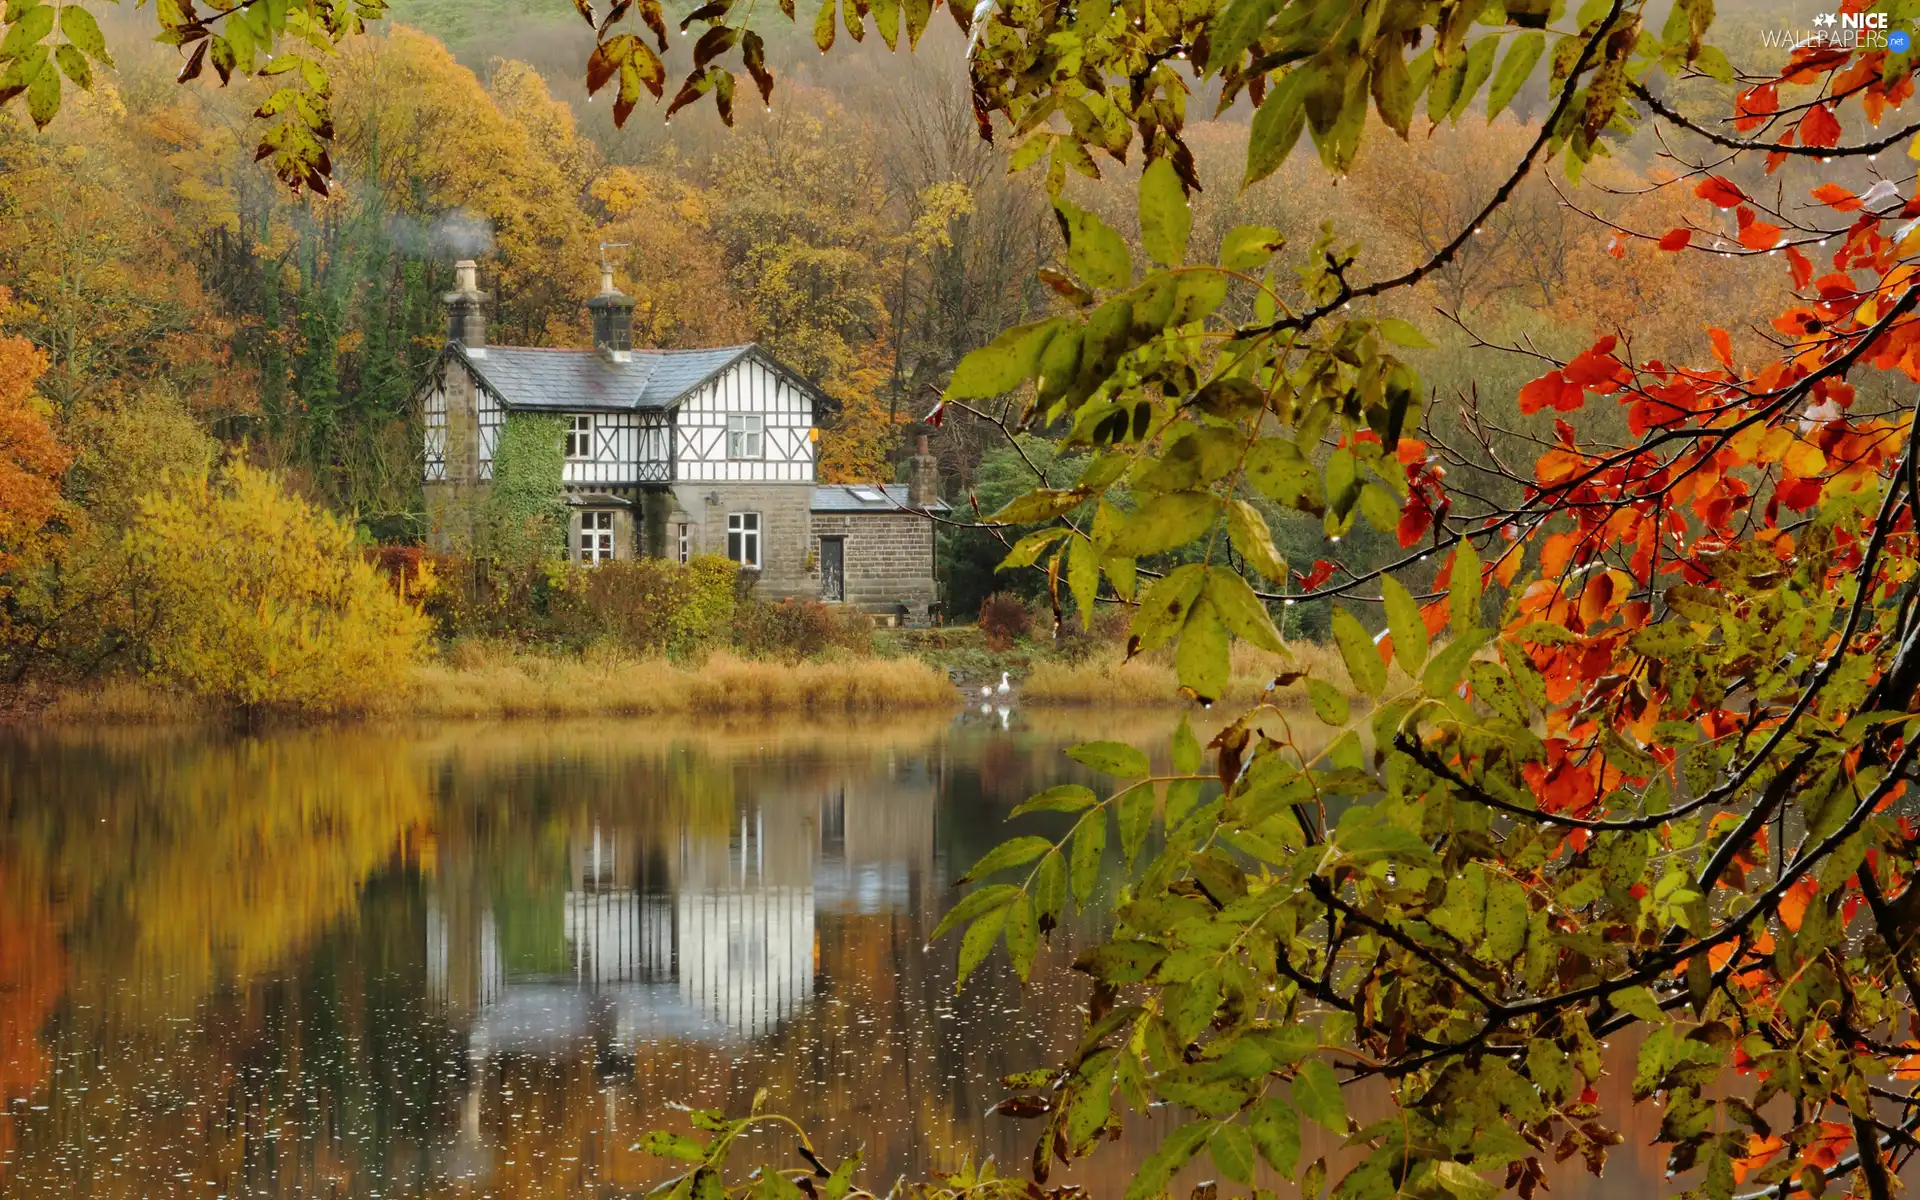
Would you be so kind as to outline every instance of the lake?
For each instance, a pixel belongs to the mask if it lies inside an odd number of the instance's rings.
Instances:
[[[862,1149],[870,1189],[993,1153],[1010,1173],[1023,1170],[1037,1126],[989,1114],[1006,1074],[1049,1064],[1073,1045],[1087,987],[1065,964],[1096,928],[1076,921],[1057,932],[1024,992],[999,953],[957,994],[954,940],[925,946],[961,872],[1008,833],[1007,812],[1036,789],[1085,775],[1059,751],[1089,737],[1126,737],[1164,750],[1172,716],[972,712],[890,721],[668,725],[642,720],[295,733],[241,740],[163,733],[15,735],[0,762],[0,1189],[8,1195],[611,1195],[641,1191],[668,1172],[638,1147],[646,1129],[683,1125],[674,1103],[743,1113],[758,1090],[809,1129],[828,1160]],[[1631,1121],[1602,1186],[1563,1172],[1555,1197],[1665,1192],[1651,1110]],[[1159,1110],[1063,1178],[1117,1198],[1134,1166],[1179,1117]],[[1602,1096],[1624,1114],[1626,1082],[1618,1069]],[[1306,1160],[1335,1148],[1310,1133]]]

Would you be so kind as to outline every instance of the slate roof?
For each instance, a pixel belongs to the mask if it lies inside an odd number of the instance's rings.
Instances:
[[[752,344],[697,350],[633,350],[626,362],[617,362],[596,350],[486,346],[483,353],[471,352],[455,343],[450,347],[508,408],[564,411],[665,409],[756,349]]]
[[[813,512],[845,513],[868,512],[878,513],[899,512],[904,508],[913,509],[909,498],[910,492],[906,484],[864,485],[820,485],[813,489],[811,508]],[[862,490],[884,493],[884,497],[866,500],[853,494],[856,487]],[[937,499],[927,510],[938,512],[947,511],[949,506]]]

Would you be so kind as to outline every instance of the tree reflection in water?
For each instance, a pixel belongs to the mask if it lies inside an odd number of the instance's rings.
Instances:
[[[10,1195],[485,1193],[543,1195],[639,1190],[664,1174],[637,1146],[644,1130],[677,1122],[673,1102],[742,1111],[761,1086],[833,1156],[865,1147],[871,1184],[954,1165],[967,1152],[1023,1162],[1031,1128],[989,1114],[1003,1074],[1044,1064],[1073,1042],[1085,988],[1066,967],[1078,929],[1061,930],[1024,997],[1007,969],[990,967],[956,995],[952,944],[924,948],[958,874],[1004,835],[1003,815],[1023,797],[1069,774],[1059,746],[1081,735],[1145,737],[1147,730],[1069,730],[934,720],[881,728],[665,729],[636,723],[303,734],[230,742],[157,735],[17,740],[0,760],[0,1134],[0,1186]],[[1170,1114],[1157,1114],[1075,1173],[1099,1195],[1115,1194]]]

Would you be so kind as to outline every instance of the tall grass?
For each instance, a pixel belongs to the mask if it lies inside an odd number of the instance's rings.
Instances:
[[[430,719],[745,713],[836,713],[950,706],[956,697],[950,682],[919,660],[865,658],[784,663],[745,659],[726,652],[713,653],[703,664],[683,666],[658,658],[634,658],[592,653],[580,658],[469,650],[454,661],[430,664],[416,672],[416,690],[401,714]]]
[[[1030,705],[1156,706],[1181,703],[1176,673],[1169,652],[1152,652],[1126,662],[1116,647],[1074,664],[1046,661],[1037,663],[1021,686],[1021,700]],[[1220,701],[1231,704],[1254,703],[1277,675],[1301,670],[1351,693],[1350,677],[1336,649],[1309,642],[1292,642],[1285,657],[1236,641],[1231,650],[1232,680]],[[1288,697],[1301,696],[1296,688],[1287,693]]]

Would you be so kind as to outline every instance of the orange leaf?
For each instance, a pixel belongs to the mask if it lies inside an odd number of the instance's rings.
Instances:
[[[1796,289],[1806,287],[1811,277],[1812,264],[1796,247],[1788,246],[1785,251],[1790,267],[1791,275]]]
[[[1723,209],[1730,208],[1746,200],[1745,194],[1734,184],[1723,177],[1709,175],[1695,188],[1695,195]]]
[[[1764,123],[1765,118],[1778,110],[1777,86],[1769,83],[1751,89],[1739,95],[1736,102],[1735,128],[1742,133],[1750,132]]]
[[[1852,191],[1836,183],[1828,182],[1812,190],[1813,197],[1839,212],[1852,212],[1862,207],[1862,203]]]
[[[1764,1137],[1758,1134],[1750,1134],[1748,1140],[1746,1157],[1736,1160],[1733,1165],[1735,1183],[1742,1182],[1748,1174],[1764,1168],[1768,1160],[1782,1149],[1785,1143],[1781,1137],[1770,1135]]]
[[[1732,371],[1734,365],[1732,359],[1730,337],[1726,330],[1718,328],[1709,328],[1709,336],[1715,358],[1725,367]]]
[[[1781,241],[1782,227],[1763,221],[1754,220],[1743,225],[1739,234],[1739,241],[1744,247],[1754,250],[1769,250],[1777,247]]]
[[[1801,928],[1807,908],[1818,892],[1818,882],[1811,878],[1803,876],[1790,887],[1782,898],[1778,909],[1783,925],[1796,932]]]
[[[1659,241],[1659,248],[1664,251],[1675,252],[1687,248],[1690,243],[1691,231],[1685,228],[1677,227],[1668,231]]]
[[[1815,105],[1804,116],[1797,127],[1800,141],[1803,145],[1811,147],[1831,147],[1837,145],[1841,134],[1841,126],[1825,105]]]

